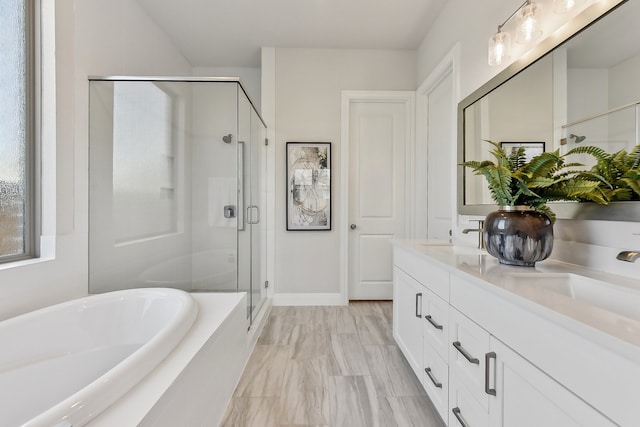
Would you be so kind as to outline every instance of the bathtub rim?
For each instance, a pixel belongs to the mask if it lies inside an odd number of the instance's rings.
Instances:
[[[93,420],[87,427],[111,427],[115,425],[139,425],[161,400],[165,393],[177,380],[186,368],[198,355],[208,342],[217,340],[223,328],[228,327],[234,313],[244,313],[242,330],[246,332],[250,324],[246,317],[247,297],[247,292],[203,292],[191,294],[201,308],[193,327],[186,335],[184,339],[165,360],[164,360],[148,375],[119,400]],[[240,361],[243,369],[246,364],[257,337],[252,341],[247,341]],[[235,381],[240,380],[241,368]],[[233,393],[232,389],[227,399],[227,403]]]
[[[74,307],[82,307],[89,299],[94,305],[103,302],[122,300],[128,296],[135,297],[150,295],[179,298],[182,302],[175,315],[177,320],[162,329],[130,355],[94,380],[77,391],[24,423],[23,427],[48,425],[55,426],[64,422],[82,409],[88,408],[88,414],[80,420],[73,419],[72,425],[83,425],[90,421],[129,391],[167,357],[184,337],[193,324],[198,314],[198,304],[189,293],[177,289],[163,288],[135,288],[97,294],[92,294],[22,314],[0,322],[0,329],[9,328],[16,324],[60,310],[74,310]],[[103,399],[87,400],[94,393],[100,395],[107,391],[111,397],[109,405],[97,404]]]

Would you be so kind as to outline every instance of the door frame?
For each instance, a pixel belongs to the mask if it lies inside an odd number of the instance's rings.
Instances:
[[[452,124],[451,122],[452,135],[457,135],[457,107],[460,96],[460,43],[458,42],[453,47],[443,58],[419,87],[416,92],[416,120],[415,167],[416,175],[414,176],[415,182],[413,197],[415,201],[413,208],[417,212],[425,212],[424,216],[414,215],[411,238],[427,238],[428,229],[427,214],[429,207],[427,201],[428,184],[427,179],[428,129],[428,105],[430,95],[445,77],[451,74],[452,78],[453,99]],[[452,220],[451,229],[456,233],[457,216],[457,197],[453,196],[452,201]],[[457,188],[457,166],[453,166],[450,176],[453,190]],[[456,165],[458,144],[454,139],[451,149],[452,159]]]
[[[412,198],[414,182],[414,164],[411,160],[414,154],[415,140],[415,91],[342,91],[341,98],[341,141],[340,160],[341,164],[340,173],[340,215],[336,225],[339,227],[340,255],[339,275],[340,279],[340,299],[344,305],[348,304],[349,298],[348,292],[349,266],[349,201],[349,161],[350,107],[352,103],[360,102],[381,103],[402,103],[406,106],[407,115],[405,125],[406,134],[405,159],[405,217],[403,235],[408,237],[413,211],[413,205]]]

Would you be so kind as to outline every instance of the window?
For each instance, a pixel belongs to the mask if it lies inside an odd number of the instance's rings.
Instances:
[[[0,262],[4,262],[34,256],[33,238],[34,234],[34,209],[33,196],[34,176],[33,159],[35,147],[34,96],[35,83],[33,65],[32,31],[34,31],[33,9],[29,0],[0,0],[0,81]]]

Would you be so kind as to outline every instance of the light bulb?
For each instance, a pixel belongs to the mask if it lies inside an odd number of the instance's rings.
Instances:
[[[518,23],[517,27],[516,42],[526,44],[538,39],[542,35],[542,31],[539,29],[536,17],[536,12],[538,11],[538,7],[536,3],[530,0],[528,3],[524,5],[518,14]]]
[[[561,14],[566,13],[570,11],[574,8],[580,3],[584,0],[554,0],[554,12],[558,14]]]
[[[497,66],[510,59],[511,43],[511,38],[509,33],[503,32],[500,27],[499,27],[497,32],[489,39],[488,48],[488,64],[491,66]]]

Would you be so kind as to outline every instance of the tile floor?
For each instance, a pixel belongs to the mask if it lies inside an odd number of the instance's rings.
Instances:
[[[274,307],[240,380],[222,423],[223,427],[273,427],[296,426],[367,427],[440,427],[444,426],[392,337],[392,302],[352,302],[346,307]]]

